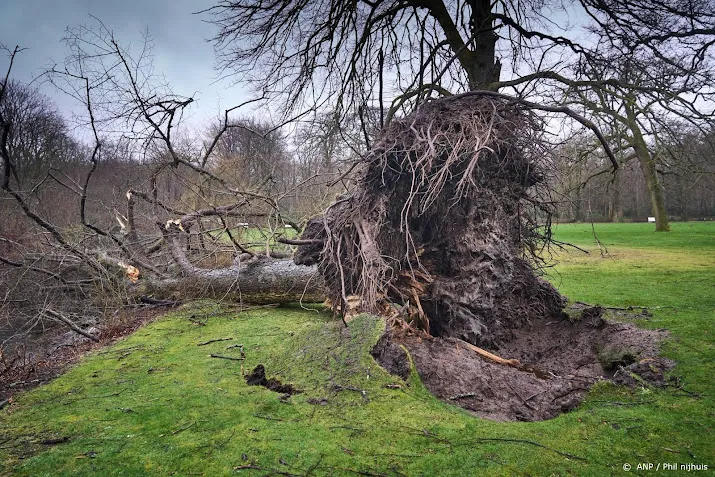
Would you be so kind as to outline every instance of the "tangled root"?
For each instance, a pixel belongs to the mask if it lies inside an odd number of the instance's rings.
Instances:
[[[528,323],[530,319],[560,314],[565,302],[559,293],[535,273],[536,254],[548,240],[551,211],[538,186],[545,180],[545,151],[542,140],[543,123],[535,114],[506,101],[475,94],[432,101],[408,116],[389,125],[371,151],[363,158],[357,187],[309,224],[303,238],[322,239],[323,247],[298,250],[298,263],[319,263],[335,310],[345,314],[359,296],[359,311],[400,316],[411,325],[434,335],[458,337],[474,344],[493,344],[513,329]]]

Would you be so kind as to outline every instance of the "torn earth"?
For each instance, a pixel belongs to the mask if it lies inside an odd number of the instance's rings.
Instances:
[[[494,362],[475,353],[466,342],[455,338],[439,338],[416,334],[386,332],[372,351],[376,359],[387,370],[404,378],[409,374],[409,358],[401,346],[407,350],[424,385],[440,399],[460,406],[483,418],[501,421],[534,421],[552,418],[579,405],[592,385],[602,379],[629,386],[663,386],[667,384],[666,372],[674,366],[674,362],[658,356],[659,342],[667,336],[667,331],[642,329],[631,323],[614,322],[603,318],[601,307],[581,309],[579,319],[540,320],[533,322],[531,326],[514,330],[509,338],[491,351],[501,356],[517,360],[533,369],[521,369]]]

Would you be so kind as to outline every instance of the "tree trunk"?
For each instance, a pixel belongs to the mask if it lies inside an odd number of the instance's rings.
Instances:
[[[220,269],[204,269],[182,270],[181,276],[175,278],[159,279],[151,279],[139,287],[138,291],[142,294],[151,294],[156,297],[183,300],[197,298],[216,298],[255,304],[312,303],[325,301],[323,280],[316,268],[293,264],[292,259],[276,259],[262,258],[251,263]]]
[[[574,210],[573,214],[573,218],[575,222],[583,222],[584,220],[583,212],[582,195],[582,186],[579,184],[576,189],[575,194],[575,199],[573,204]]]
[[[467,70],[469,78],[469,90],[489,89],[489,85],[499,81],[501,65],[496,59],[495,48],[498,37],[494,29],[494,17],[492,13],[492,4],[490,0],[471,0],[472,8],[470,22],[470,27],[475,40],[472,61]]]
[[[658,179],[655,164],[650,154],[646,148],[645,152],[641,151],[637,151],[640,166],[646,182],[650,197],[652,212],[656,220],[656,231],[661,232],[670,231],[665,204],[663,189]]]
[[[621,179],[622,173],[620,169],[614,172],[612,184],[612,193],[610,197],[609,210],[609,217],[612,222],[618,222],[622,219],[623,213],[623,209],[621,191]]]
[[[445,34],[447,41],[463,69],[467,73],[468,87],[470,91],[489,89],[490,85],[499,81],[501,66],[495,55],[495,48],[498,37],[494,30],[494,16],[492,12],[492,6],[490,0],[471,0],[471,13],[469,24],[473,37],[466,44],[445,3],[441,0],[425,0],[419,4],[427,8],[432,16],[438,21]]]
[[[656,220],[656,232],[662,232],[670,231],[665,205],[664,192],[657,175],[655,162],[646,144],[639,126],[637,120],[636,116],[631,105],[626,103],[625,108],[629,122],[629,127],[633,133],[632,142],[632,146],[640,165],[649,193],[652,212]]]
[[[228,299],[259,304],[299,302],[319,302],[325,300],[324,283],[316,268],[294,264],[291,259],[277,260],[262,256],[256,256],[234,266],[218,269],[205,269],[194,266],[189,260],[181,244],[182,233],[176,224],[172,224],[171,228],[163,231],[173,258],[180,268],[180,275],[175,278],[148,280],[142,292],[178,299],[209,297]]]

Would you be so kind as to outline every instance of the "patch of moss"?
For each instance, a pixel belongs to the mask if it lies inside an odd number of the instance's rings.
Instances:
[[[715,462],[715,450],[707,438],[715,427],[715,384],[712,379],[715,345],[714,320],[715,224],[674,224],[671,234],[655,234],[647,224],[595,224],[612,255],[603,259],[592,243],[591,226],[575,225],[564,234],[560,225],[556,237],[596,251],[589,255],[568,255],[555,270],[554,283],[573,300],[616,307],[647,306],[654,315],[638,325],[669,329],[672,337],[664,346],[665,355],[677,361],[678,387],[633,390],[603,382],[594,387],[582,406],[553,420],[531,423],[478,420],[463,410],[436,400],[424,387],[414,371],[406,382],[385,373],[368,354],[383,329],[380,322],[365,316],[355,320],[347,330],[328,314],[288,307],[239,313],[210,301],[189,305],[148,325],[111,347],[95,352],[53,383],[14,397],[16,401],[0,410],[0,475],[52,476],[57,475],[308,475],[593,475],[620,475],[624,463],[672,461],[674,452],[681,463]],[[267,374],[306,392],[281,400],[281,394],[246,384],[242,374],[264,363]],[[210,358],[210,354],[240,355],[234,344],[243,344],[246,362]],[[233,339],[198,347],[208,340],[229,337]]]

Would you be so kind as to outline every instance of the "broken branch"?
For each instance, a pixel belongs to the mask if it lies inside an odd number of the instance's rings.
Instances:
[[[56,319],[67,325],[71,330],[95,342],[99,342],[99,338],[83,330],[65,316],[47,307],[43,312],[51,317]]]
[[[521,365],[520,361],[516,359],[505,359],[498,356],[474,345],[462,340],[459,340],[460,344],[461,344],[475,352],[481,356],[486,358],[499,364],[501,364],[516,368],[519,368]]]
[[[225,356],[224,355],[210,354],[210,357],[236,361],[242,361],[246,359],[243,357],[240,358]]]

